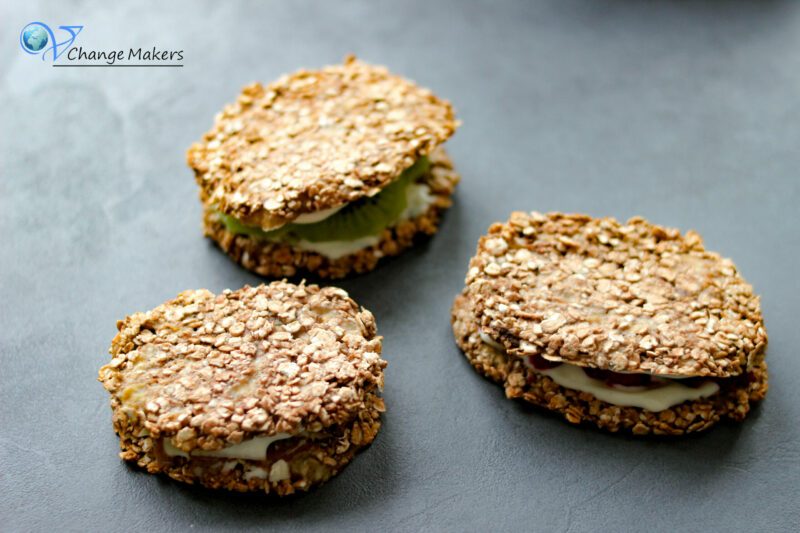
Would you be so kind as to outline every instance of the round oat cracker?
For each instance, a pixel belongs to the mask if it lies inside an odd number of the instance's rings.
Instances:
[[[508,222],[492,224],[487,235],[481,238],[467,274],[467,293],[483,332],[504,345],[510,355],[520,357],[537,354],[545,359],[618,372],[637,372],[657,375],[727,377],[740,375],[763,360],[767,339],[758,297],[738,272],[733,262],[705,249],[699,235],[691,231],[682,236],[678,230],[655,225],[637,216],[622,224],[613,219],[555,213],[546,214],[514,212]]]
[[[270,229],[291,221],[302,214],[321,211],[376,194],[421,157],[429,154],[453,134],[458,124],[450,104],[404,78],[391,74],[383,67],[369,65],[349,56],[342,65],[329,66],[318,70],[300,70],[265,86],[255,83],[244,88],[236,102],[227,106],[217,116],[213,127],[200,142],[193,144],[187,154],[187,162],[195,172],[203,201],[249,225]]]
[[[213,294],[206,290],[190,290],[146,313],[136,313],[117,323],[119,332],[111,344],[112,361],[101,369],[98,377],[110,394],[114,427],[120,438],[123,458],[154,472],[164,472],[182,481],[238,490],[264,490],[284,494],[309,487],[330,477],[351,459],[356,450],[370,443],[379,429],[383,402],[377,394],[382,386],[385,363],[380,357],[381,343],[372,313],[359,307],[342,289],[277,281],[270,284]],[[278,445],[286,474],[278,479],[270,469],[276,461],[242,461],[194,456],[190,454],[214,452],[255,438],[281,435],[284,440]],[[166,446],[171,446],[179,456],[165,457]]]

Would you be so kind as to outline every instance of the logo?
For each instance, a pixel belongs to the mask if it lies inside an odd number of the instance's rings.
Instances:
[[[59,26],[57,29],[61,31],[60,36],[62,40],[58,41],[54,32],[48,25],[42,22],[31,22],[22,29],[20,36],[20,44],[22,49],[29,54],[34,55],[40,55],[43,61],[49,57],[54,62],[67,50],[71,47],[77,36],[83,28],[83,26],[74,25],[70,26],[64,25]]]
[[[97,48],[85,47],[86,37],[80,46],[72,46],[85,26],[75,25],[60,25],[54,30],[44,22],[35,21],[29,23],[22,28],[19,39],[22,50],[26,53],[34,56],[39,55],[43,61],[50,60],[53,67],[183,67],[184,51],[180,49],[160,49],[156,46],[148,47],[129,47],[127,50],[117,45],[112,48]]]

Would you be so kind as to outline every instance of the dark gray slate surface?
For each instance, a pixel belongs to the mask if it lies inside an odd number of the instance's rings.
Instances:
[[[145,7],[58,2],[1,7],[0,112],[0,530],[150,531],[272,528],[290,530],[672,530],[782,531],[800,524],[800,403],[797,312],[798,204],[800,200],[800,3],[788,1],[683,2],[563,0],[549,2],[483,3],[432,2],[314,3],[157,2]],[[282,501],[207,492],[136,472],[119,462],[105,393],[95,378],[120,317],[155,306],[186,288],[233,289],[260,279],[235,266],[201,237],[195,186],[183,151],[210,126],[214,113],[250,80],[269,80],[286,71],[336,62],[351,51],[419,81],[454,102],[464,124],[449,149],[464,178],[455,204],[437,238],[370,274],[340,284],[375,314],[385,339],[387,415],[378,440],[336,479],[312,494]],[[761,295],[770,338],[771,393],[742,426],[722,426],[705,435],[676,442],[638,441],[573,427],[505,400],[500,389],[474,374],[453,344],[447,310],[459,289],[478,236],[514,209],[577,211],[622,218],[641,213],[655,222],[700,231],[710,248],[732,258]],[[184,69],[54,69],[22,53],[16,43],[21,26],[35,19],[86,26],[79,42],[93,48],[149,46],[186,49]]]

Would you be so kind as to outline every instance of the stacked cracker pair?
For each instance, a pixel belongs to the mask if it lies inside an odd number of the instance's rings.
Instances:
[[[705,250],[699,237],[634,219],[625,224],[578,215],[514,213],[508,222],[491,226],[470,263],[466,287],[451,309],[456,342],[477,371],[502,384],[509,398],[520,398],[563,415],[568,421],[637,434],[679,435],[702,430],[723,419],[741,420],[767,390],[766,337],[758,299],[730,261]],[[384,407],[380,394],[385,364],[373,316],[336,288],[279,281],[215,295],[205,290],[188,291],[149,312],[135,314],[120,322],[111,349],[113,360],[100,370],[100,379],[111,395],[114,427],[120,438],[121,457],[153,472],[213,488],[286,494],[305,490],[330,478],[376,437]],[[406,80],[351,58],[343,65],[292,74],[266,86],[252,84],[218,116],[214,128],[189,150],[188,159],[200,186],[205,233],[239,264],[263,276],[290,277],[305,273],[332,279],[373,269],[380,259],[410,247],[417,236],[434,234],[459,179],[441,146],[458,126],[450,104]]]
[[[484,375],[502,384],[509,398],[520,398],[563,415],[571,423],[590,423],[609,431],[629,431],[635,434],[678,435],[703,430],[723,419],[742,420],[750,409],[750,402],[763,399],[767,389],[767,368],[764,359],[767,339],[758,299],[730,261],[705,249],[699,235],[653,225],[638,217],[623,225],[612,219],[593,219],[584,215],[542,214],[515,212],[507,223],[494,225],[479,242],[476,256],[471,259],[464,291],[456,298],[451,314],[456,341],[472,365]]]

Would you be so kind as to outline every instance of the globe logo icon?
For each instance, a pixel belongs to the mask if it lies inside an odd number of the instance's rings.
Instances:
[[[33,53],[37,53],[44,49],[49,40],[48,33],[43,25],[36,23],[32,23],[24,28],[21,37],[21,42],[24,48]]]

